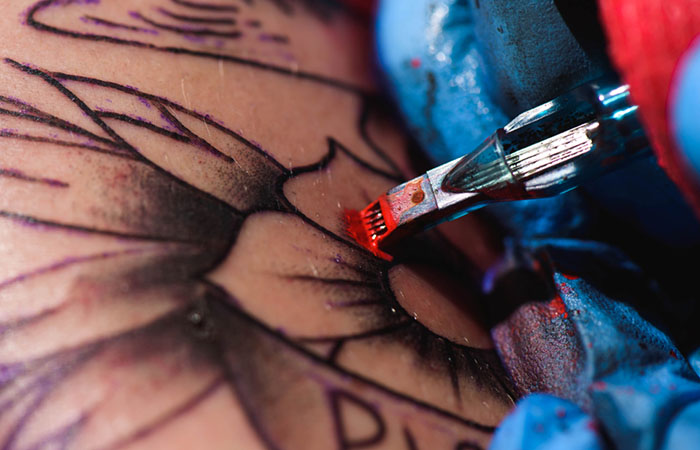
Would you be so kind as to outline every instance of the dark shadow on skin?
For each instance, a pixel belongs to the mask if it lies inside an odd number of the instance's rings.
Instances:
[[[479,433],[492,433],[493,427],[461,417],[395,391],[357,372],[350,372],[334,363],[344,344],[355,339],[381,339],[402,344],[422,356],[424,365],[436,365],[451,381],[458,395],[458,378],[474,374],[480,386],[505,396],[512,392],[494,352],[457,345],[436,335],[408,316],[396,300],[387,280],[391,266],[304,216],[282,193],[285,182],[328,166],[341,151],[366,172],[399,182],[402,178],[391,159],[368,137],[367,126],[376,98],[342,82],[244,59],[94,35],[62,30],[35,21],[34,14],[60,1],[41,0],[29,12],[27,24],[40,31],[71,38],[92,40],[242,64],[297,79],[311,80],[364,98],[364,106],[357,123],[359,133],[390,170],[378,168],[360,158],[332,137],[328,138],[328,153],[317,163],[288,170],[252,142],[208,116],[187,109],[170,100],[107,81],[70,74],[50,72],[11,60],[5,62],[27,76],[39,78],[66,98],[102,131],[100,135],[30,105],[31,100],[1,99],[7,106],[0,114],[41,124],[49,131],[35,135],[4,131],[0,139],[18,139],[47,144],[47,151],[64,148],[86,152],[108,161],[126,164],[130,170],[129,181],[147,196],[149,208],[134,211],[121,204],[106,206],[116,218],[114,230],[73,223],[62,223],[51,217],[37,217],[13,211],[0,211],[4,219],[52,233],[66,232],[117,237],[140,243],[163,244],[162,252],[124,255],[96,255],[92,261],[68,260],[45,268],[33,277],[18,278],[13,284],[41,282],[42,277],[88,262],[90,266],[81,282],[89,284],[92,279],[102,287],[104,305],[130,297],[137,309],[139,297],[155,290],[178,306],[169,313],[150,322],[118,334],[54,352],[34,360],[0,364],[4,373],[11,374],[0,387],[13,404],[23,401],[24,408],[2,446],[12,449],[37,415],[50,405],[49,396],[68,385],[72,377],[88,364],[114,352],[125,352],[135,363],[172,353],[174,341],[186,347],[192,359],[191,366],[213,376],[212,381],[153,421],[112,443],[115,448],[145,438],[194,408],[218,390],[221,382],[237,393],[259,435],[269,448],[280,447],[274,425],[264,418],[274,407],[263,400],[271,386],[259,375],[271,362],[270,351],[257,351],[262,341],[275,343],[278,357],[290,354],[368,386],[386,395]],[[204,278],[228,256],[247,217],[268,211],[296,216],[354,254],[361,263],[346,268],[364,276],[364,286],[372,288],[378,302],[366,305],[375,316],[374,329],[362,335],[317,337],[334,342],[331,354],[324,359],[241,310],[228,293]],[[240,174],[240,181],[255,186],[247,199],[253,206],[240,208],[198,188],[150,160],[135,143],[121,136],[109,123],[122,123],[172,140],[233,167],[240,157],[256,167],[255,174]],[[72,86],[83,86],[143,100],[160,112],[168,127],[116,111],[99,110],[89,106]],[[183,114],[225,134],[238,146],[239,156],[226,155],[181,124],[175,114]],[[88,410],[83,417],[46,436],[44,441],[68,446],[93,414]],[[57,308],[12,324],[17,329],[35,326],[74,306],[70,297]],[[49,130],[59,130],[87,138],[91,144],[54,139]],[[343,301],[343,288],[352,289],[347,280],[315,278],[306,282],[337,285]],[[73,289],[82,290],[80,282]]]
[[[52,219],[20,215],[11,211],[1,212],[7,219],[44,227],[50,230],[70,230],[83,233],[190,246],[177,248],[161,257],[145,257],[132,267],[119,270],[117,265],[110,272],[110,281],[100,281],[108,292],[110,284],[126,284],[134,297],[140,292],[161,288],[183,305],[166,317],[126,333],[48,355],[39,361],[24,362],[25,367],[71,367],[43,375],[39,369],[29,370],[15,376],[10,384],[20,390],[11,395],[18,400],[37,394],[38,400],[29,406],[6,443],[10,446],[26,427],[26,423],[44,407],[47,396],[71,379],[71,375],[103,352],[128,344],[130,354],[139,346],[138,354],[145,352],[151,357],[168,353],[164,347],[142,344],[163,339],[170,342],[190,341],[200,342],[192,354],[219,354],[223,343],[217,339],[215,330],[222,328],[223,315],[212,314],[213,309],[233,307],[231,299],[219,292],[216,300],[206,300],[208,294],[202,294],[202,286],[211,285],[202,278],[221,263],[231,248],[246,217],[262,211],[275,211],[300,217],[309,225],[362,256],[364,263],[353,270],[367,274],[368,284],[377,294],[375,331],[361,336],[341,336],[324,338],[336,341],[335,357],[344,343],[356,339],[380,338],[402,343],[422,355],[427,364],[443,362],[446,373],[457,387],[456,378],[465,374],[477,375],[483,388],[495,380],[508,390],[494,353],[453,344],[428,331],[418,322],[409,319],[389,288],[387,276],[391,265],[340,238],[304,216],[283,195],[283,184],[292,178],[314,172],[331,163],[339,152],[346,154],[356,164],[371,173],[394,180],[400,177],[374,167],[331,138],[327,155],[317,164],[287,170],[247,140],[207,116],[186,109],[168,100],[109,82],[62,73],[52,73],[7,60],[7,64],[31,76],[40,78],[69,99],[110,137],[100,138],[104,147],[119,149],[135,167],[137,180],[157,208],[123,215],[131,228],[143,231],[135,234],[58,222]],[[267,178],[262,183],[250,180],[251,185],[277,186],[271,191],[258,190],[250,193],[254,207],[240,210],[174,176],[147,158],[109,126],[106,120],[115,120],[191,145],[194,151],[204,152],[229,164],[235,164],[231,157],[220,153],[177,121],[170,111],[186,114],[222,131],[240,144],[261,163],[254,176]],[[95,111],[64,85],[68,81],[144,99],[173,125],[174,131],[115,112]],[[180,409],[189,410],[205,399],[214,388],[204,386],[194,397],[173,410],[164,412],[161,418],[119,441],[127,443],[153,432],[181,415]],[[89,131],[19,101],[20,116],[27,120],[38,121],[51,129],[67,129],[87,136]],[[323,364],[389,393],[408,398],[356,373],[350,373],[335,364],[332,357],[323,360]],[[477,430],[489,431],[493,428],[444,412],[438,412]],[[352,289],[347,280],[316,278],[307,281]],[[307,358],[320,359],[294,342],[268,330],[286,345],[294,347]],[[28,327],[56,315],[52,312],[25,320],[15,327]],[[231,377],[220,363],[210,363],[211,369],[230,381]],[[70,261],[64,266],[49,267],[37,276],[53,273],[80,262]],[[28,389],[19,389],[28,378],[38,380]],[[253,318],[234,308],[247,321],[262,326]],[[415,403],[436,413],[437,409],[411,398]],[[79,432],[81,423],[70,424],[71,433]],[[163,320],[171,324],[175,331],[164,331]],[[246,353],[255,354],[253,347],[247,347]],[[107,158],[115,158],[112,154],[98,153]],[[259,430],[269,424],[259,424]]]

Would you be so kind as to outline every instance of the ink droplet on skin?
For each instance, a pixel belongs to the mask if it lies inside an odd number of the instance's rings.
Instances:
[[[421,67],[421,60],[417,58],[413,58],[410,60],[410,64],[412,68],[416,69]]]

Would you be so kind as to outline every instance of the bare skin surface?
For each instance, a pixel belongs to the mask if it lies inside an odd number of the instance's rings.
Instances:
[[[380,260],[353,244],[343,233],[342,211],[359,207],[412,174],[404,138],[381,108],[370,73],[365,17],[330,1],[312,0],[196,0],[9,1],[0,20],[0,315],[0,443],[10,449],[77,448],[342,448],[470,449],[486,447],[493,429],[513,404],[510,388],[476,312],[476,290],[465,281],[465,266],[481,267],[485,259],[471,263],[436,234],[412,241],[394,262]],[[477,245],[475,255],[488,253]]]

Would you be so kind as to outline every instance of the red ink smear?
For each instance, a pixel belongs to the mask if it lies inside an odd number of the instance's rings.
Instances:
[[[410,61],[410,63],[411,67],[415,69],[420,68],[421,64],[421,60],[417,58],[412,58]]]
[[[374,11],[376,0],[343,0],[343,3],[355,8],[366,15],[370,15]]]
[[[598,426],[596,422],[592,420],[591,420],[587,422],[586,427],[590,430],[597,433],[598,431]]]
[[[562,276],[567,279],[572,280],[576,280],[580,278],[579,276],[571,275],[562,273]]]
[[[383,259],[390,261],[394,258],[392,256],[380,250],[376,241],[371,240],[363,222],[361,212],[354,210],[344,210],[344,219],[347,236],[354,240],[357,244],[366,249],[376,256]]]
[[[560,283],[559,286],[560,291],[564,294],[567,295],[571,294],[574,292],[573,289],[566,284],[564,283]]]
[[[592,389],[595,390],[602,390],[606,389],[607,385],[605,382],[601,381],[595,381],[591,386]]]
[[[564,408],[558,407],[555,412],[557,417],[561,419],[563,419],[566,415],[566,411]]]
[[[553,314],[553,317],[563,317],[564,319],[568,318],[568,314],[564,303],[560,296],[557,296],[549,302],[549,307]]]
[[[670,356],[677,360],[679,359],[678,355],[677,354],[674,350],[670,350],[669,353]]]

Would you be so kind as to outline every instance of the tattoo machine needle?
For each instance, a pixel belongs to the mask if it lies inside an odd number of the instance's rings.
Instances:
[[[597,80],[581,86],[551,101],[523,113],[493,134],[473,152],[433,169],[418,177],[391,189],[363,210],[346,213],[347,233],[360,244],[378,256],[391,259],[384,251],[409,236],[449,220],[455,219],[486,205],[496,202],[543,198],[567,192],[584,182],[620,167],[634,158],[651,153],[650,146],[637,117],[637,106],[630,103],[628,86],[604,80]]]

